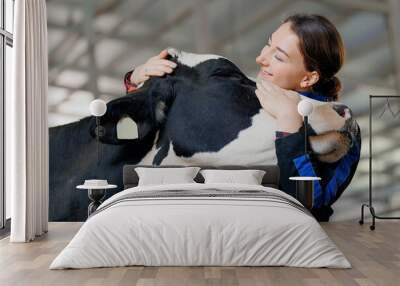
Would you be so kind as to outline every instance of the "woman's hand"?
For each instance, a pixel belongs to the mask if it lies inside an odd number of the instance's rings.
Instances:
[[[165,48],[156,56],[152,57],[143,64],[136,67],[134,71],[131,76],[131,82],[137,85],[148,80],[152,76],[162,76],[167,73],[172,73],[173,69],[177,66],[174,62],[164,59],[168,56],[168,52]]]
[[[300,100],[300,97],[297,92],[283,89],[276,85],[268,81],[263,80],[259,78],[257,80],[257,88],[255,92],[259,100],[262,107],[272,116],[277,119],[277,127],[279,131],[288,132],[297,132],[301,126],[303,121],[301,116],[297,110],[297,106]]]

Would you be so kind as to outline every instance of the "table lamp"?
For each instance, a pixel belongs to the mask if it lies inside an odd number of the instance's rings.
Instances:
[[[308,117],[313,111],[313,104],[310,102],[306,100],[301,100],[298,104],[298,112],[304,119],[305,141],[305,154],[308,154],[307,145],[307,131]]]
[[[295,181],[296,185],[296,197],[306,208],[310,209],[313,207],[314,193],[314,181],[322,179],[320,177],[308,176],[298,176],[294,177],[290,177],[289,179]],[[304,119],[304,132],[305,130],[304,139],[304,145],[305,155],[309,154],[308,153],[307,146],[307,131],[308,117],[313,111],[313,104],[309,101],[305,100],[301,100],[298,104],[298,112]]]

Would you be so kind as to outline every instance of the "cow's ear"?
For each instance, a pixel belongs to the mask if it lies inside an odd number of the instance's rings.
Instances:
[[[146,107],[148,95],[147,89],[143,89],[138,92],[123,96],[113,100],[107,103],[107,111],[100,119],[100,124],[103,128],[104,134],[100,139],[103,143],[110,144],[125,144],[136,139],[118,139],[117,128],[118,122],[125,117],[128,116],[138,125],[138,135],[143,136],[148,133],[148,124],[143,124],[149,116],[149,113]],[[96,138],[95,131],[96,126],[95,119],[93,116],[93,123],[89,131],[92,137]]]
[[[122,97],[118,98],[107,103],[107,111],[105,115],[101,117],[100,122],[106,129],[106,136],[101,140],[105,143],[116,144],[121,144],[126,142],[126,140],[120,140],[117,138],[116,127],[119,121],[124,117],[129,116],[137,125],[139,139],[142,139],[150,133],[159,129],[166,118],[169,106],[171,106],[174,95],[174,91],[172,83],[169,79],[163,78],[153,78],[148,81],[147,85],[137,91]]]
[[[129,94],[129,95],[122,96],[107,103],[107,110],[105,114],[101,117],[101,121],[109,123],[115,123],[119,121],[122,117],[128,116],[132,118],[136,123],[140,118],[144,118],[147,110],[143,107],[146,103],[147,98],[147,94],[146,90],[142,90],[144,91]]]

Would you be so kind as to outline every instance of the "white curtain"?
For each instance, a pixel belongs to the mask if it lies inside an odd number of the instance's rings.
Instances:
[[[10,188],[11,194],[11,231],[10,242],[28,242],[48,231],[48,130],[47,107],[48,71],[47,28],[46,5],[45,0],[19,0],[15,2],[14,42],[13,55],[14,59],[13,80],[13,93],[6,100],[6,187]]]

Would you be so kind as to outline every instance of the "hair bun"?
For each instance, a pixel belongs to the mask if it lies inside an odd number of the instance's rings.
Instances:
[[[323,80],[317,82],[314,86],[314,90],[321,93],[326,96],[333,98],[334,101],[338,100],[338,95],[342,87],[340,80],[335,76],[331,76],[333,77],[322,79]]]

